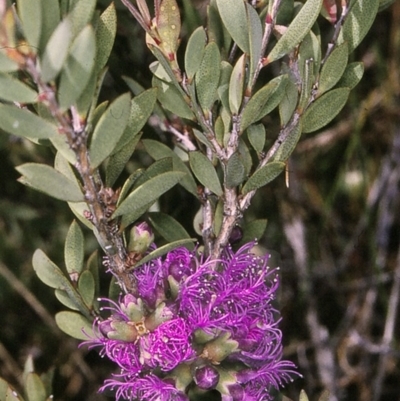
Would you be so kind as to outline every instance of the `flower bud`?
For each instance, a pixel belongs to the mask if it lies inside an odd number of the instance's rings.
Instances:
[[[148,224],[144,222],[133,227],[130,232],[130,238],[128,248],[130,252],[136,252],[141,254],[145,253],[154,240],[154,235]]]
[[[219,381],[219,373],[213,366],[209,365],[203,365],[205,366],[195,368],[195,372],[193,377],[196,384],[199,388],[206,390],[214,389],[217,385]]]

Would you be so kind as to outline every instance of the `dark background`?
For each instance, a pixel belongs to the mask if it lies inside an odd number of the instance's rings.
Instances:
[[[304,377],[285,387],[283,393],[297,401],[301,387],[306,390],[311,400],[316,400],[322,389],[330,389],[333,399],[350,401],[391,401],[400,399],[399,333],[400,247],[400,2],[396,3],[378,15],[372,29],[350,58],[365,62],[365,74],[360,84],[354,89],[344,110],[325,130],[303,137],[290,160],[290,185],[288,190],[282,176],[259,192],[246,216],[247,220],[268,218],[267,232],[261,242],[271,253],[281,268],[281,284],[279,303],[283,318],[281,325],[285,345],[284,357],[295,361]],[[32,355],[39,373],[54,369],[53,389],[56,400],[102,400],[107,398],[96,393],[100,383],[114,368],[92,351],[77,347],[78,342],[61,333],[51,319],[55,312],[63,309],[54,296],[53,291],[40,282],[32,269],[31,258],[35,249],[41,248],[62,267],[64,239],[73,216],[67,205],[21,185],[14,167],[28,161],[52,163],[53,151],[0,133],[0,374],[20,391],[24,364],[28,355]],[[127,74],[148,87],[150,80],[148,65],[154,60],[143,44],[143,32],[122,6],[118,6],[118,34],[102,96],[108,99],[128,90],[120,77]],[[178,187],[161,199],[162,210],[174,216],[192,233],[192,221],[195,211],[193,197]],[[129,164],[128,169],[148,163],[140,149]],[[97,248],[91,233],[85,229],[87,255]],[[206,1],[195,1],[200,18],[205,13]],[[144,136],[157,137],[150,127],[146,126]],[[185,19],[184,31],[190,31],[193,20]],[[103,290],[106,295],[108,278],[102,275]],[[104,8],[109,2],[99,0],[99,8]],[[322,22],[322,30],[329,30],[328,24]]]

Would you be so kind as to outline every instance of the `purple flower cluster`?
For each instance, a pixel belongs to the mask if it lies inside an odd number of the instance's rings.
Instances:
[[[293,363],[282,360],[282,343],[281,332],[277,326],[280,320],[279,313],[272,305],[278,285],[277,271],[268,267],[268,256],[263,257],[255,256],[251,251],[255,244],[249,242],[235,253],[230,246],[226,248],[220,260],[205,260],[184,248],[179,248],[168,253],[165,258],[159,258],[141,266],[133,271],[138,283],[138,293],[125,295],[117,304],[109,300],[110,317],[106,320],[95,322],[96,338],[87,342],[92,346],[101,345],[101,353],[119,365],[120,372],[104,383],[102,390],[115,389],[117,399],[152,401],[190,400],[197,391],[218,390],[223,401],[264,401],[272,399],[271,390],[284,384],[297,374]]]

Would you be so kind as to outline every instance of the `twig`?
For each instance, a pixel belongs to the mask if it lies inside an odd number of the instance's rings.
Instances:
[[[85,199],[89,207],[91,220],[93,224],[97,229],[99,242],[106,254],[108,259],[109,267],[118,280],[122,288],[131,293],[135,293],[136,288],[136,284],[133,277],[127,272],[126,265],[127,253],[122,236],[116,225],[109,222],[107,210],[107,206],[102,198],[104,186],[99,175],[97,170],[93,170],[91,166],[87,144],[88,133],[85,125],[78,131],[74,131],[74,125],[77,125],[76,120],[72,121],[61,111],[56,98],[56,92],[54,88],[44,82],[36,65],[36,60],[32,57],[26,56],[26,62],[25,69],[32,77],[39,89],[40,94],[39,97],[43,103],[47,105],[54,118],[58,121],[60,134],[64,135],[70,147],[74,151],[77,160],[76,167],[81,177],[83,183]]]

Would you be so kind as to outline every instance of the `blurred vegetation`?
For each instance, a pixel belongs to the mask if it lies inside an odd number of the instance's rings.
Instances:
[[[398,304],[400,284],[400,2],[395,2],[391,7],[380,13],[368,35],[352,57],[365,63],[365,76],[353,91],[346,108],[326,129],[311,135],[304,135],[289,163],[289,189],[282,176],[258,193],[245,219],[268,218],[267,232],[261,243],[281,265],[281,291],[279,303],[283,316],[282,325],[286,357],[295,361],[304,377],[283,390],[287,396],[297,400],[300,389],[304,388],[312,401],[324,389],[329,389],[334,399],[354,401],[392,401],[400,395],[400,330]],[[0,375],[20,389],[23,365],[28,355],[32,355],[38,372],[54,369],[54,399],[59,400],[104,400],[107,396],[97,394],[97,388],[113,368],[93,351],[77,347],[78,342],[61,333],[52,320],[54,313],[62,309],[53,292],[37,279],[31,265],[31,255],[39,247],[62,266],[64,239],[73,215],[65,204],[21,185],[14,167],[28,161],[52,162],[53,154],[50,148],[39,148],[27,141],[0,134],[0,291],[1,324],[0,329]],[[117,4],[119,23],[117,37],[102,95],[105,100],[129,90],[120,76],[127,75],[148,87],[150,82],[149,66],[153,56],[145,49],[143,32],[123,7]],[[175,189],[161,199],[161,210],[175,217],[193,234],[192,222],[195,212],[193,197],[180,188]],[[191,33],[196,20],[204,17],[207,1],[184,1],[180,2],[184,11],[184,33]],[[139,150],[128,164],[126,174],[139,165],[151,163]],[[147,125],[144,136],[158,138],[168,143],[173,139]],[[87,256],[96,248],[95,239],[86,231]],[[109,278],[103,272],[103,289],[106,294]],[[104,8],[110,1],[98,1],[98,8]],[[331,29],[326,22],[321,29]]]

